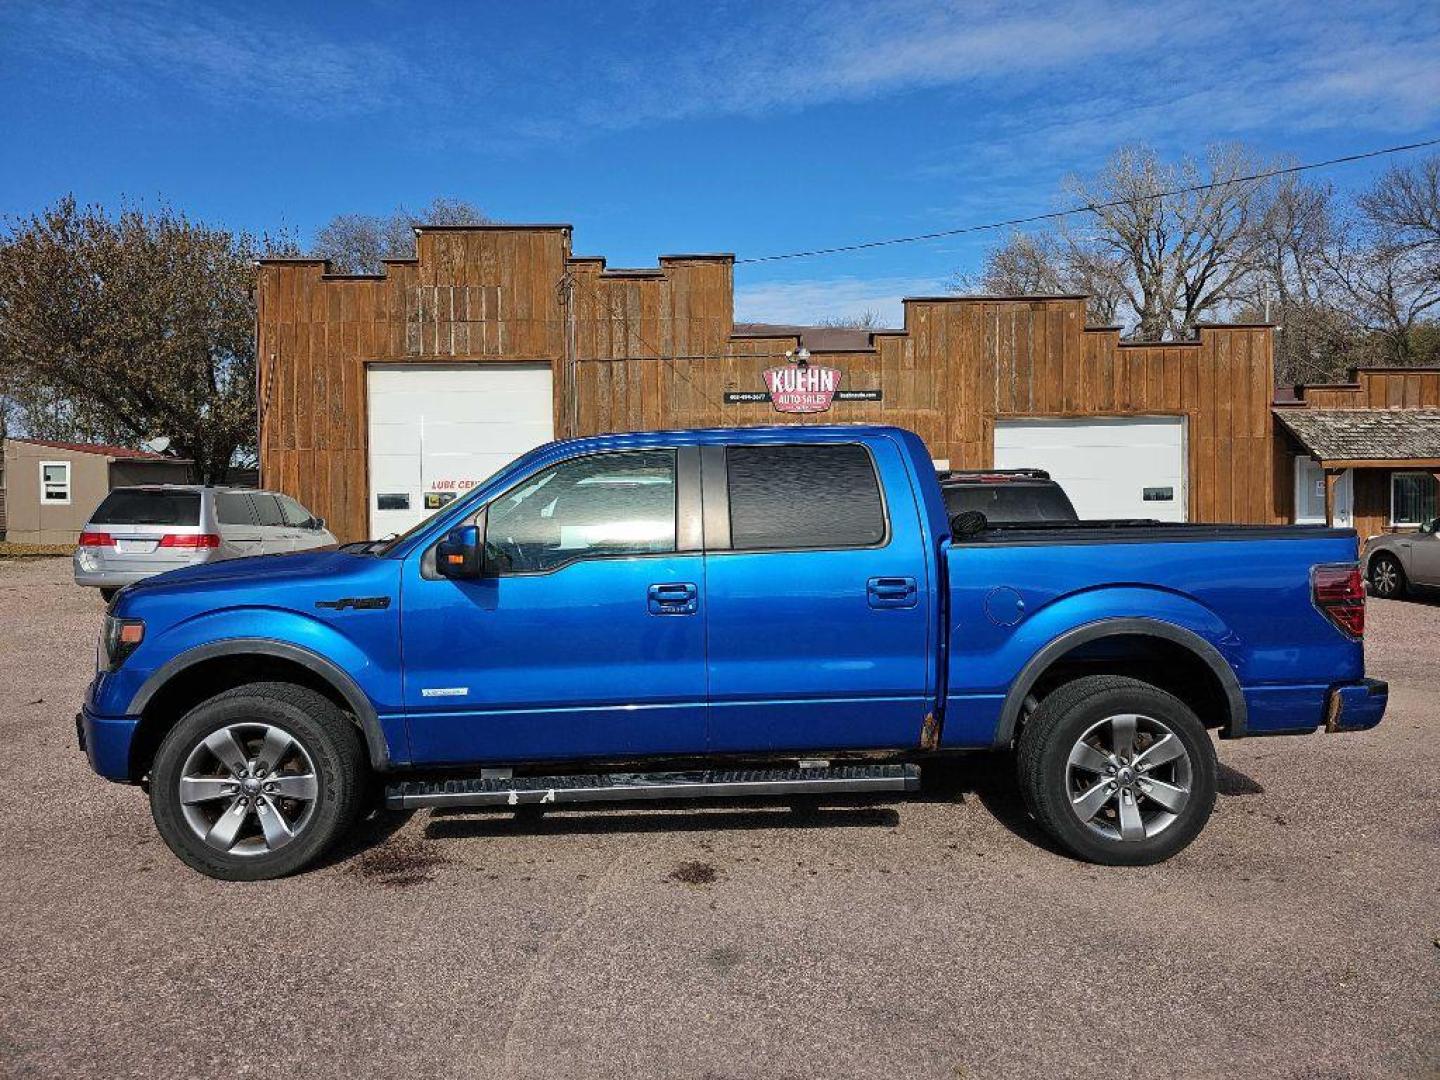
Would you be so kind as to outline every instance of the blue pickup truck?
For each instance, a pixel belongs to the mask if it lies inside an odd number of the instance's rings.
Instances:
[[[1058,523],[993,529],[974,510],[948,521],[929,451],[915,434],[883,426],[808,426],[609,435],[548,444],[522,457],[410,532],[386,541],[210,564],[154,577],[121,590],[105,617],[95,677],[77,720],[79,740],[98,774],[147,788],[156,827],[179,859],[214,878],[259,880],[308,865],[378,798],[393,807],[524,806],[642,799],[916,790],[924,764],[951,753],[1013,748],[1023,797],[1036,820],[1077,857],[1112,864],[1156,863],[1188,845],[1210,817],[1217,787],[1213,738],[1367,729],[1381,720],[1388,688],[1363,676],[1364,597],[1353,531],[1310,527]]]

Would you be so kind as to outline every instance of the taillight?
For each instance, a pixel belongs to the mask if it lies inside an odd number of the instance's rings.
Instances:
[[[160,539],[158,546],[162,548],[191,549],[215,549],[220,547],[221,537],[216,534],[166,534]]]
[[[82,532],[79,537],[78,545],[82,547],[112,547],[116,545],[112,534],[99,532]]]
[[[1311,571],[1312,599],[1316,607],[1338,628],[1350,637],[1358,639],[1363,636],[1365,627],[1364,580],[1357,564],[1323,564],[1314,566]]]

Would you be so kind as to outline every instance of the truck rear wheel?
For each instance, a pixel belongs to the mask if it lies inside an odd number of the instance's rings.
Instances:
[[[1044,698],[1021,733],[1017,754],[1020,786],[1028,809],[1046,831],[1071,852],[1087,861],[1115,865],[1140,865],[1161,862],[1187,846],[1202,829],[1212,812],[1216,793],[1216,758],[1210,737],[1192,710],[1172,695],[1139,680],[1115,676],[1091,676],[1064,685]]]
[[[184,863],[209,876],[226,880],[261,880],[292,874],[317,858],[351,825],[361,806],[367,770],[359,733],[333,703],[311,689],[284,683],[255,683],[236,688],[201,703],[184,716],[162,742],[150,773],[151,813],[166,844]]]

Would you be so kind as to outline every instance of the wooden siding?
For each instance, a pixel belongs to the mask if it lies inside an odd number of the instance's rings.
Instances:
[[[781,364],[795,337],[733,337],[733,260],[727,256],[666,256],[655,269],[609,270],[602,259],[571,256],[567,227],[512,227],[421,230],[416,261],[388,263],[384,277],[329,276],[320,262],[270,260],[260,267],[258,341],[262,484],[289,492],[329,521],[341,540],[362,538],[367,528],[365,364],[548,360],[555,368],[555,429],[560,436],[673,427],[798,423],[879,422],[913,428],[936,456],[958,468],[991,466],[996,419],[1177,414],[1187,418],[1189,518],[1196,521],[1283,521],[1274,482],[1276,451],[1271,416],[1272,340],[1266,327],[1206,327],[1195,342],[1149,345],[1122,344],[1117,331],[1084,328],[1084,297],[907,299],[904,330],[876,333],[868,350],[813,353],[811,362],[839,367],[845,390],[880,389],[879,402],[836,401],[829,412],[806,417],[778,415],[768,403],[725,404],[726,391],[764,390],[763,370]]]

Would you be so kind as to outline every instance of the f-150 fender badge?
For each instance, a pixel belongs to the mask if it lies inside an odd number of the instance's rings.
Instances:
[[[422,688],[421,692],[421,696],[425,698],[450,697],[460,697],[467,696],[469,691],[467,687],[443,687],[439,688]]]
[[[369,597],[349,597],[333,600],[317,601],[315,607],[320,608],[328,608],[340,611],[348,609],[359,610],[384,610],[390,606],[391,598],[387,596],[373,596]]]

